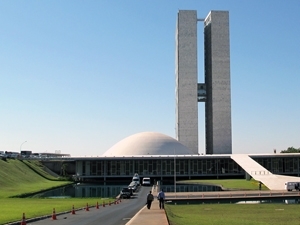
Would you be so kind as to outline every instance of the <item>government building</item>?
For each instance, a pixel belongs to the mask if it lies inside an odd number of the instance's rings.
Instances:
[[[231,109],[230,78],[229,11],[211,11],[204,19],[198,18],[196,10],[179,10],[177,19],[176,36],[175,84],[176,82],[175,95],[176,107],[175,138],[156,132],[144,132],[132,135],[117,143],[100,156],[94,157],[68,157],[44,159],[43,163],[53,170],[59,170],[63,164],[67,164],[66,170],[70,174],[74,174],[74,179],[81,182],[106,183],[116,181],[130,181],[134,174],[138,173],[141,178],[150,176],[151,182],[158,181],[169,183],[180,180],[196,179],[251,178],[261,182],[271,190],[283,190],[285,182],[292,181],[300,182],[299,176],[300,160],[300,154],[282,154],[278,153],[262,154],[232,154]],[[199,22],[203,23],[204,47],[205,83],[198,83],[197,46],[197,26]],[[198,103],[205,103],[205,125],[206,147],[205,154],[198,154]]]
[[[263,183],[269,188],[275,190],[280,190],[284,189],[284,183],[288,181],[300,181],[299,177],[300,173],[300,154],[282,154],[278,153],[264,154],[239,154],[205,155],[193,154],[190,150],[175,139],[164,134],[153,132],[143,132],[128,137],[120,141],[106,152],[103,156],[95,157],[73,157],[51,158],[44,158],[42,162],[49,168],[59,173],[62,163],[67,163],[67,170],[68,174],[75,174],[74,179],[79,182],[107,184],[111,182],[129,182],[134,174],[138,173],[141,178],[146,177],[150,177],[152,183],[159,180],[164,184],[171,183],[175,181],[194,179],[228,179],[243,178],[248,179],[253,178]],[[272,186],[277,183],[281,184],[279,188]]]

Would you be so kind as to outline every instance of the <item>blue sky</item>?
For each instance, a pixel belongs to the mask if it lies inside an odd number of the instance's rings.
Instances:
[[[231,88],[232,104],[232,125],[233,153],[272,153],[273,149],[282,150],[292,146],[300,148],[300,105],[300,43],[300,0],[282,1],[272,0],[236,1],[155,0],[83,1],[16,1],[2,0],[0,4],[0,78],[0,150],[19,151],[23,142],[22,148],[36,152],[53,152],[57,150],[74,155],[99,156],[122,139],[139,132],[152,131],[163,133],[175,138],[175,29],[178,10],[197,10],[198,18],[203,18],[212,10],[228,10],[230,18]],[[203,82],[203,23],[198,22],[198,71],[199,82]],[[199,105],[199,152],[204,154],[204,103]]]

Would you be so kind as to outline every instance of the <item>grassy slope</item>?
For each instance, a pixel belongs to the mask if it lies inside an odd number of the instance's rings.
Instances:
[[[53,207],[55,208],[57,213],[73,209],[72,208],[72,204],[76,208],[86,207],[87,202],[89,206],[94,205],[98,202],[102,204],[104,200],[107,203],[113,199],[89,198],[80,198],[58,199],[48,199],[26,198],[11,198],[9,197],[23,195],[26,193],[32,193],[68,184],[72,182],[66,181],[57,181],[61,179],[50,175],[43,170],[43,166],[39,164],[39,162],[24,162],[17,160],[9,159],[6,162],[0,159],[0,201],[1,205],[0,224],[5,224],[9,222],[18,221],[22,220],[22,214],[25,213],[27,219],[45,215],[51,215]],[[27,165],[30,164],[30,167]]]
[[[63,179],[53,172],[51,173],[54,174],[55,174],[55,176],[50,174],[48,171],[51,171],[43,165],[40,161],[36,160],[23,160],[23,164],[24,163],[33,170],[41,176],[49,180],[58,181]]]
[[[21,195],[21,194],[37,192],[38,191],[48,189],[54,187],[65,185],[71,182],[68,181],[52,181],[44,178],[31,169],[22,162],[18,160],[11,160],[6,161],[0,160],[0,188],[1,186],[0,194],[0,198],[4,198]],[[54,180],[58,178],[53,177]]]

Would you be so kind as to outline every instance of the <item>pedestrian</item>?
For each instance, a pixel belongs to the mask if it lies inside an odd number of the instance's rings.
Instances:
[[[150,209],[151,207],[152,202],[154,199],[153,195],[152,195],[151,191],[150,191],[147,196],[147,201],[146,205],[147,203],[147,208]]]
[[[157,198],[159,201],[159,205],[160,209],[164,209],[165,194],[162,188],[161,190],[158,194]]]

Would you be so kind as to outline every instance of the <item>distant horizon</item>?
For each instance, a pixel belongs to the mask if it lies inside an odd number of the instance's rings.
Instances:
[[[291,148],[300,149],[298,148],[300,147],[296,148],[294,146],[290,146],[285,149],[280,150],[278,151],[277,149],[273,149],[273,152],[252,153],[241,153],[223,154],[213,154],[199,153],[194,155],[226,155],[239,154],[256,155],[261,155],[259,154],[266,155],[270,155],[279,154],[283,151],[288,150],[286,149]],[[34,153],[38,154],[39,153],[59,154],[70,154],[72,158],[73,155],[69,153],[65,152],[61,152],[61,150],[54,150],[54,152],[48,152],[47,150],[45,151],[39,152],[35,152],[31,150],[29,149],[23,149],[19,151],[7,150],[0,150],[0,154],[2,152],[16,152],[20,153],[23,151],[31,151],[33,155]],[[91,157],[101,157],[105,152],[100,155],[91,155]],[[294,153],[281,153],[284,154],[300,154],[300,153],[292,152]],[[75,155],[78,156],[83,156],[88,157],[90,156],[82,155]],[[107,157],[114,157],[112,156],[104,156]],[[107,152],[109,150],[108,148]],[[124,157],[126,157],[125,154]],[[176,140],[175,137],[174,139]],[[130,136],[132,136],[131,134]],[[138,154],[137,156],[139,156]]]

